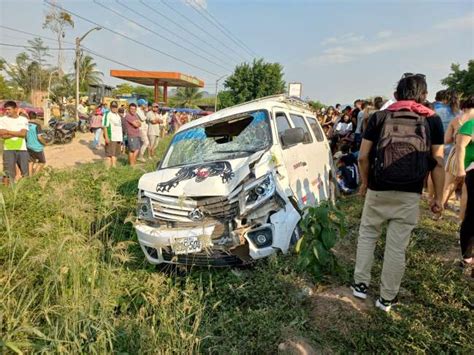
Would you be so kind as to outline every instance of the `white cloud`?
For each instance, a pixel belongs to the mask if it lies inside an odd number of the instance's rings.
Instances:
[[[363,41],[366,38],[362,35],[358,35],[352,32],[350,32],[337,37],[330,37],[324,40],[321,44],[324,46],[332,44],[342,44],[355,43]]]
[[[434,27],[437,29],[450,30],[464,30],[468,29],[472,31],[473,31],[474,25],[474,12],[471,12],[465,16],[452,19],[446,21],[438,24]]]
[[[388,30],[383,30],[385,31],[380,31],[376,33],[376,38],[387,38],[392,36],[393,32]]]
[[[206,9],[207,7],[207,0],[184,0],[184,1],[187,5],[192,6],[198,8],[202,8]]]

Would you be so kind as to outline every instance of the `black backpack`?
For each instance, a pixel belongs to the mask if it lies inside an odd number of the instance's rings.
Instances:
[[[425,178],[429,170],[429,161],[431,144],[425,123],[426,118],[409,111],[400,111],[396,112],[386,111],[386,117],[382,125],[380,137],[375,149],[374,174],[375,182],[380,183],[396,185],[404,185],[419,182]]]

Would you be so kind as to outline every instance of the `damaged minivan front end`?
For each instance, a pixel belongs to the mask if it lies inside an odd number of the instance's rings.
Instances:
[[[270,255],[278,251],[286,253],[297,237],[296,228],[301,215],[281,184],[272,149],[272,134],[268,111],[261,110],[241,114],[178,132],[175,136],[158,170],[145,175],[140,179],[138,200],[136,230],[140,244],[149,262],[154,264],[165,263],[210,266],[242,265]]]

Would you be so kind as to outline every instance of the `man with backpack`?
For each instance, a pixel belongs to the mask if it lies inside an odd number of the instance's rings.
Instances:
[[[376,112],[371,116],[364,134],[359,155],[361,182],[360,193],[366,197],[359,232],[354,280],[352,287],[354,296],[365,300],[370,282],[375,247],[384,223],[388,221],[383,267],[381,277],[380,296],[374,305],[387,313],[396,302],[405,267],[405,253],[411,233],[418,221],[419,213],[419,203],[425,179],[430,170],[435,189],[435,197],[431,204],[432,212],[441,213],[444,178],[443,161],[443,148],[444,134],[441,119],[430,109],[422,105],[427,96],[427,87],[425,76],[421,74],[405,73],[398,83],[394,96],[397,101],[384,110]]]

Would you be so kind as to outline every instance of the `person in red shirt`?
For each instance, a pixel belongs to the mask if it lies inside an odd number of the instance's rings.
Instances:
[[[138,155],[140,151],[141,146],[140,131],[141,122],[137,114],[137,108],[136,104],[132,103],[129,107],[128,113],[126,115],[124,120],[126,133],[128,138],[129,162],[131,166],[135,165],[137,160]]]

